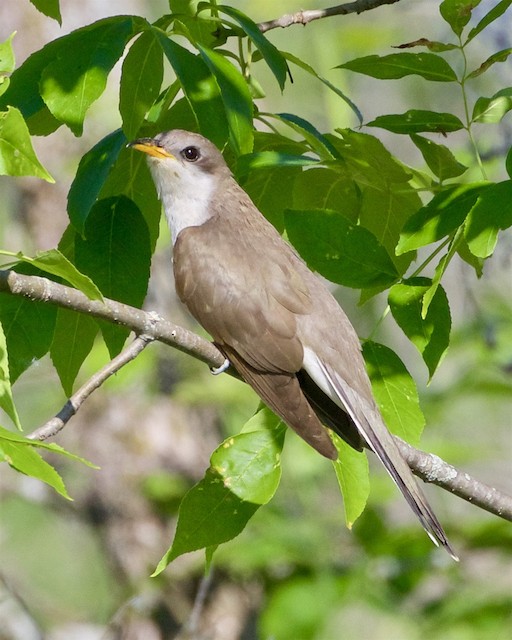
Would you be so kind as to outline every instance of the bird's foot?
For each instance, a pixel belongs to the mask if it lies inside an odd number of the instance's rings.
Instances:
[[[228,358],[226,358],[221,366],[217,367],[211,367],[210,370],[213,375],[218,375],[224,372],[229,368],[230,364],[230,362]]]

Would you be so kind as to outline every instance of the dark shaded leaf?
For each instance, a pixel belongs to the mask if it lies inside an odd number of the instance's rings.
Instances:
[[[41,358],[49,351],[54,331],[57,308],[51,305],[4,293],[0,293],[0,321],[4,329],[9,360],[10,379],[12,384],[35,361]],[[13,268],[18,272],[28,275],[46,276],[45,274],[29,265],[22,264]]]
[[[92,208],[85,227],[85,239],[77,235],[75,239],[75,262],[80,271],[90,276],[104,295],[115,300],[140,308],[147,291],[151,258],[149,234],[146,222],[138,208],[132,201],[123,196],[98,201]],[[121,349],[130,330],[104,322],[100,322],[101,330],[111,356],[116,355]]]
[[[71,185],[68,195],[68,217],[78,233],[82,234],[87,223],[88,216],[102,189],[112,167],[116,161],[121,150],[126,145],[126,138],[122,130],[118,129],[102,139],[84,155],[80,161],[76,175]],[[123,179],[128,182],[126,174]]]
[[[30,0],[31,3],[43,14],[57,21],[61,26],[62,22],[62,19],[60,11],[59,0]]]

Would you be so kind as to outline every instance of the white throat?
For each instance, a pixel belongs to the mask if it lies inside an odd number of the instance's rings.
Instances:
[[[215,180],[213,176],[205,173],[192,165],[183,166],[177,160],[171,159],[164,162],[150,158],[148,163],[157,189],[172,236],[172,241],[174,246],[180,232],[184,229],[191,226],[199,226],[206,222],[212,215],[210,204],[215,185]]]

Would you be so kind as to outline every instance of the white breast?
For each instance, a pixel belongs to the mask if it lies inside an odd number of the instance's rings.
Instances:
[[[212,216],[210,203],[214,188],[214,180],[212,176],[199,170],[191,164],[183,167],[178,160],[170,159],[163,161],[150,158],[148,162],[167,221],[171,231],[173,246],[181,230],[190,226],[200,226]]]

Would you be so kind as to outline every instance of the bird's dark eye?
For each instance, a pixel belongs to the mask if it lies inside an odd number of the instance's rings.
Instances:
[[[190,162],[194,162],[198,160],[200,156],[200,153],[198,148],[194,146],[190,146],[185,148],[181,151],[181,155],[186,161]]]

